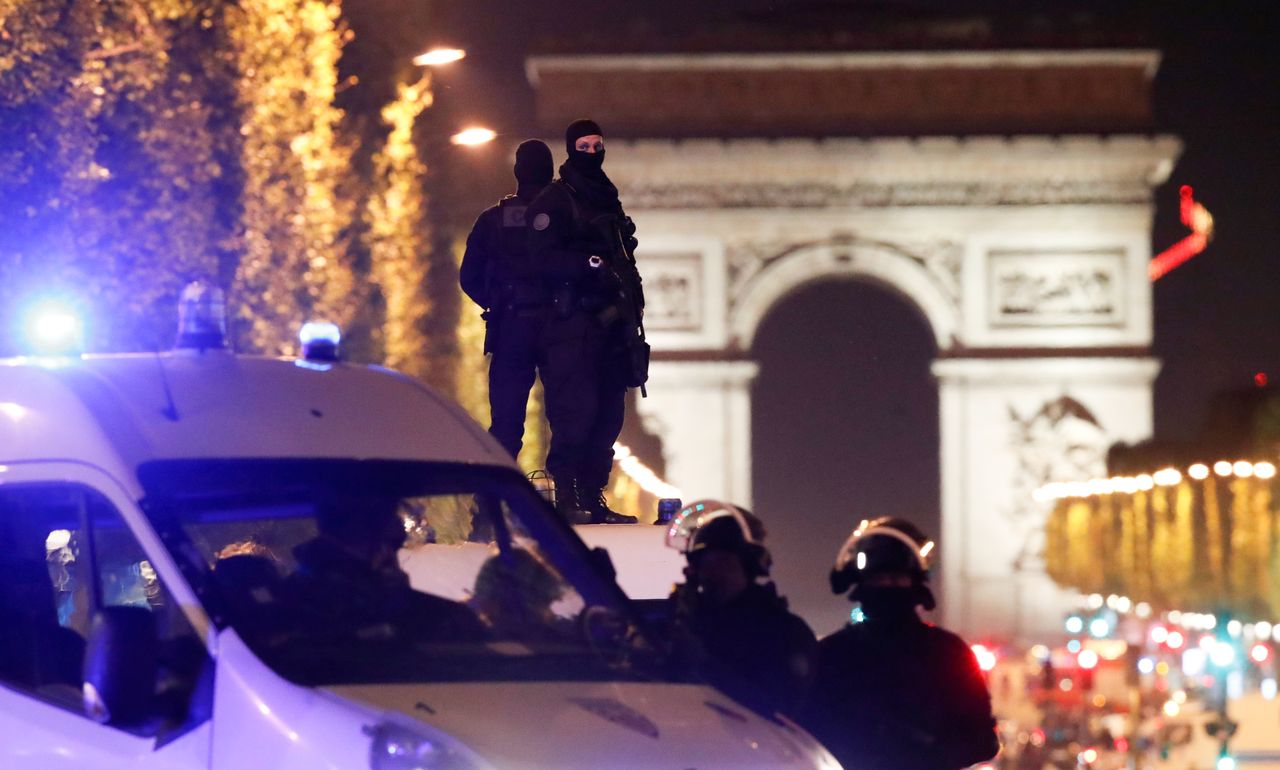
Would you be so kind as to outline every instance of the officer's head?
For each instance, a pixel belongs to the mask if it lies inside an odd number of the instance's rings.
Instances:
[[[935,543],[909,521],[897,518],[884,517],[863,522],[855,529],[837,555],[830,577],[831,588],[835,594],[848,593],[850,599],[859,602],[868,617],[913,611],[916,606],[933,609],[936,602],[927,584]]]
[[[603,163],[605,151],[603,131],[597,123],[588,119],[581,119],[573,122],[566,128],[565,139],[566,149],[569,163],[585,170],[600,169]]]
[[[545,143],[539,140],[531,139],[521,143],[515,152],[514,176],[520,184],[546,185],[551,182],[554,174],[554,165],[551,151]]]
[[[758,579],[767,578],[771,563],[769,554],[763,545],[765,533],[762,522],[748,510],[719,501],[699,501],[688,506],[678,515],[671,531],[683,529],[683,545],[687,560],[686,574],[706,598],[714,602],[727,602],[738,596]]]
[[[333,494],[318,502],[316,518],[319,531],[352,554],[381,569],[395,564],[396,554],[406,540],[404,521],[399,512],[400,500],[395,497],[385,496]]]

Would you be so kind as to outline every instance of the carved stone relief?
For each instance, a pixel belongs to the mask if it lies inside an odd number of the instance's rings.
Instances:
[[[1088,408],[1076,399],[1064,395],[1041,405],[1031,413],[1024,415],[1012,405],[1008,406],[1011,448],[1016,464],[1012,488],[1011,505],[1005,513],[1013,534],[1020,546],[1013,567],[1015,571],[1037,570],[1042,568],[1042,547],[1045,510],[1032,499],[1034,491],[1050,481],[1082,480],[1103,475],[1106,468],[1106,455],[1110,441],[1101,423]]]
[[[645,325],[651,331],[697,331],[702,328],[704,316],[703,295],[704,286],[702,256],[698,253],[645,254],[643,266],[645,297]]]
[[[1099,251],[993,251],[989,254],[989,321],[992,326],[1012,327],[1035,326],[1120,325],[1124,320],[1123,304],[1124,252],[1118,249]]]

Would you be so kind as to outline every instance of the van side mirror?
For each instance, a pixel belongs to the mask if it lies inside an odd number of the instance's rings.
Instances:
[[[99,723],[122,727],[140,724],[153,715],[158,668],[157,660],[159,647],[154,617],[148,609],[136,607],[109,607],[99,610],[94,616],[85,653],[83,676],[83,702],[85,714]]]

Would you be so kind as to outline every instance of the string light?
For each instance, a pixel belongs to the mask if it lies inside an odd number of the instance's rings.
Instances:
[[[1096,478],[1083,481],[1053,482],[1042,485],[1032,492],[1032,498],[1038,502],[1047,502],[1070,498],[1085,498],[1119,494],[1133,494],[1139,491],[1148,491],[1157,486],[1166,487],[1176,486],[1188,478],[1201,482],[1210,476],[1210,466],[1204,463],[1195,463],[1186,468],[1185,472],[1173,467],[1166,467],[1149,474],[1141,474],[1134,476],[1115,476],[1108,478]],[[1272,462],[1239,460],[1235,461],[1220,460],[1212,464],[1212,472],[1220,477],[1254,478],[1268,480],[1276,477],[1276,466]]]

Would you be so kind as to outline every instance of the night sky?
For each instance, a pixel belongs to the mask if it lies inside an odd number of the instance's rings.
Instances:
[[[971,47],[999,47],[1002,38],[1024,47],[1065,47],[1072,39],[1097,47],[1154,47],[1165,53],[1155,88],[1156,131],[1181,136],[1186,149],[1168,184],[1156,191],[1155,253],[1186,234],[1177,218],[1177,187],[1189,183],[1216,219],[1217,237],[1206,252],[1155,285],[1155,356],[1164,363],[1155,391],[1156,437],[1179,442],[1195,439],[1212,393],[1250,386],[1259,371],[1280,382],[1280,53],[1280,4],[1260,2],[1063,3],[777,2],[700,3],[683,0],[545,0],[534,3],[486,0],[427,3],[408,0],[346,0],[347,13],[358,35],[345,66],[375,73],[434,43],[451,43],[469,50],[469,59],[438,77],[438,106],[428,117],[441,135],[472,120],[498,128],[504,141],[472,155],[445,157],[446,176],[469,182],[450,186],[450,217],[463,225],[509,186],[509,147],[536,132],[523,60],[539,52],[746,49],[767,37],[776,47],[803,50],[814,41],[832,50],[831,30],[848,19],[847,47],[856,48],[887,34],[892,47],[911,48],[910,23],[923,18],[994,18],[994,34]],[[780,303],[762,326],[753,353],[763,368],[754,390],[755,505],[772,530],[806,526],[822,544],[838,539],[865,513],[904,513],[937,532],[937,395],[927,369],[935,350],[926,326],[905,302],[878,286],[835,282],[808,287]],[[777,546],[783,588],[796,579],[801,555]],[[353,104],[376,97],[376,77],[351,90]]]

